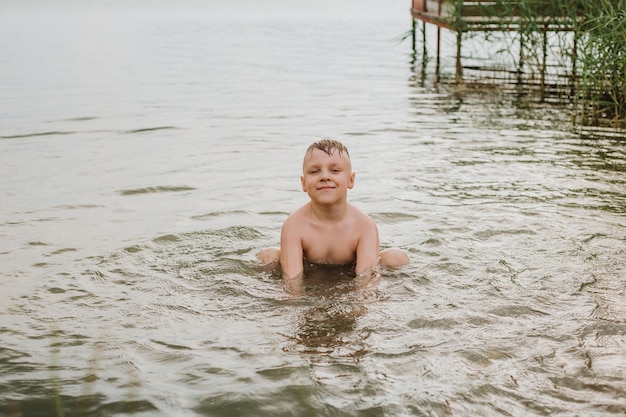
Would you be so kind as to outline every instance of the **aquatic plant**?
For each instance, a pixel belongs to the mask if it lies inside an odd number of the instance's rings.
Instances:
[[[496,32],[513,34],[504,41],[508,44],[498,52],[510,53],[514,43],[519,42],[521,50],[518,59],[518,81],[526,68],[531,70],[525,75],[533,78],[538,74],[541,97],[543,101],[546,84],[546,60],[548,52],[548,31],[557,35],[550,38],[558,40],[557,54],[561,56],[560,64],[569,74],[570,90],[567,95],[574,102],[578,120],[584,124],[604,124],[608,122],[615,126],[626,126],[626,35],[626,0],[444,0],[439,4],[448,27],[457,33],[457,57],[460,55],[460,42],[462,34],[482,32]],[[462,68],[457,58],[457,81],[459,80]]]
[[[626,118],[626,1],[603,0],[581,2],[581,12],[587,18],[581,21],[577,31],[580,35],[581,40],[579,60],[581,64],[580,73],[581,121],[595,124],[603,120],[611,121],[616,126],[625,124]]]
[[[561,47],[561,53],[571,58],[572,81],[575,86],[574,98],[576,102],[581,123],[596,124],[608,121],[615,126],[622,125],[626,122],[626,46],[626,0],[496,0],[492,2],[483,2],[482,11],[500,19],[502,26],[511,24],[512,17],[516,16],[517,26],[520,36],[526,39],[525,44],[538,60],[546,60],[546,31],[565,31],[573,33],[573,48]]]

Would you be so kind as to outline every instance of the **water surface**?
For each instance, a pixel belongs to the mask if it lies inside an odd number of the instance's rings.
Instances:
[[[626,272],[626,198],[624,136],[607,132],[580,132],[571,125],[568,107],[543,106],[496,89],[483,92],[435,85],[417,70],[409,42],[399,40],[410,28],[408,5],[401,1],[332,2],[320,0],[296,7],[291,3],[211,2],[107,4],[60,2],[55,7],[0,1],[0,208],[0,408],[6,416],[21,415],[272,416],[400,416],[404,415],[623,416],[626,411]],[[357,179],[349,199],[378,222],[382,247],[401,247],[411,255],[411,265],[399,271],[383,271],[380,284],[357,292],[334,275],[299,298],[286,295],[277,276],[256,266],[254,253],[277,242],[285,216],[307,201],[298,181],[305,147],[321,137],[335,137],[349,146]]]

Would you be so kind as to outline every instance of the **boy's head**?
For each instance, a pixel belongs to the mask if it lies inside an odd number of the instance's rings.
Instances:
[[[348,150],[341,142],[330,139],[324,139],[310,145],[306,152],[303,162],[303,175],[300,177],[303,191],[307,192],[313,201],[326,204],[331,203],[340,203],[346,199],[348,189],[353,188],[355,175],[352,171]]]
[[[315,142],[309,146],[305,154],[303,162],[303,167],[306,163],[307,159],[310,155],[315,149],[321,150],[330,156],[335,152],[337,152],[339,156],[345,159],[351,167],[350,155],[347,148],[339,141],[332,139],[322,139],[322,140]]]

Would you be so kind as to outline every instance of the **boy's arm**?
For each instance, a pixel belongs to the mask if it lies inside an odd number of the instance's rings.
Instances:
[[[303,252],[301,234],[297,226],[297,220],[290,215],[283,225],[281,233],[280,254],[280,263],[285,286],[286,290],[290,293],[295,294],[303,294]]]
[[[356,264],[355,271],[357,276],[366,273],[370,273],[379,263],[380,251],[378,230],[376,225],[369,217],[363,227],[363,233],[359,241],[356,252]]]

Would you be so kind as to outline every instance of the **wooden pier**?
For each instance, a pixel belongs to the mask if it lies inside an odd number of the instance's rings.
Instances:
[[[426,57],[426,24],[436,25],[437,29],[436,50],[436,77],[439,82],[440,63],[441,29],[446,29],[456,33],[456,48],[455,81],[460,82],[463,78],[463,66],[461,61],[462,39],[464,33],[473,32],[498,32],[515,31],[520,32],[520,55],[518,63],[518,74],[522,73],[524,44],[522,33],[537,32],[541,33],[543,37],[542,58],[540,69],[540,75],[542,92],[545,85],[547,50],[547,32],[574,32],[574,41],[572,55],[572,75],[576,72],[576,38],[574,19],[568,15],[568,10],[560,10],[550,7],[550,0],[423,0],[413,0],[411,9],[413,49],[416,50],[416,37],[417,21],[421,21],[423,25],[422,32],[423,56]]]

